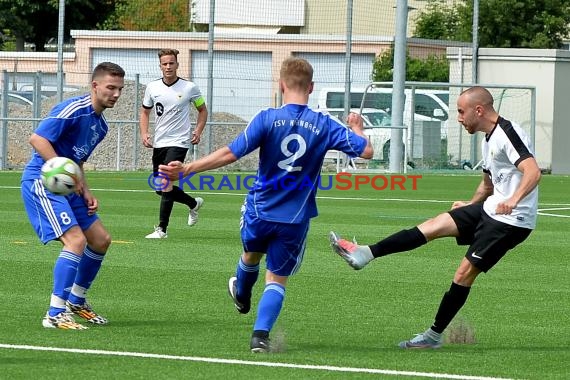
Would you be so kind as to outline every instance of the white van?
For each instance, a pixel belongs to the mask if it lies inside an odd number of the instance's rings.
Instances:
[[[445,90],[434,90],[416,89],[414,93],[414,112],[412,112],[412,93],[411,89],[405,89],[404,96],[405,94],[403,125],[410,126],[413,122],[415,126],[418,122],[429,121],[436,121],[441,122],[441,137],[445,138],[447,134],[447,123],[449,115],[449,92]],[[351,88],[350,100],[352,109],[360,109],[364,98],[363,108],[372,108],[381,110],[391,114],[392,100],[392,88],[374,87],[367,90],[365,98],[364,95],[366,88]],[[325,109],[344,109],[344,88],[323,88],[319,94],[318,107]]]
[[[351,112],[358,113],[362,115],[365,128],[385,128],[391,125],[391,118],[389,114],[385,111],[380,109],[372,108],[363,108],[362,111],[358,108],[354,108],[349,111]],[[332,108],[330,109],[326,109],[326,112],[342,120],[344,112],[344,109],[340,108]]]

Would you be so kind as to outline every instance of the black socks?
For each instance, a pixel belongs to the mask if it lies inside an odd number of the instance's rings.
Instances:
[[[171,192],[172,196],[172,200],[175,202],[184,204],[188,206],[188,207],[192,209],[192,208],[196,207],[197,204],[195,198],[192,197],[187,194],[181,189],[177,186],[173,186],[173,188]]]
[[[187,194],[181,189],[177,186],[173,186],[172,191],[168,192],[162,192],[161,197],[161,201],[159,215],[159,226],[165,233],[169,222],[170,216],[172,211],[174,202],[181,203],[187,205],[191,209],[196,207],[197,203],[195,199]]]
[[[435,318],[435,321],[431,328],[434,331],[438,333],[442,333],[459,311],[465,303],[468,297],[471,288],[457,284],[452,282],[449,290],[444,294]]]
[[[159,216],[159,226],[163,232],[166,232],[167,227],[169,223],[170,216],[173,208],[174,201],[172,196],[172,192],[162,192],[160,205]]]
[[[407,230],[403,230],[393,234],[375,244],[369,246],[375,258],[394,253],[412,250],[427,243],[427,241],[425,237],[417,227]]]

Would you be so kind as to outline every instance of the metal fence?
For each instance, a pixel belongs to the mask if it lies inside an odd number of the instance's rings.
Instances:
[[[352,87],[349,97],[351,110],[362,113],[367,121],[366,132],[371,138],[375,151],[373,159],[348,162],[333,154],[327,155],[325,169],[336,170],[346,169],[351,170],[360,169],[376,171],[387,171],[389,167],[391,129],[400,128],[405,131],[403,138],[406,170],[472,169],[477,167],[480,158],[479,143],[481,137],[468,135],[456,119],[456,101],[460,92],[472,84],[433,83],[429,82],[407,82],[403,101],[404,107],[403,126],[391,126],[392,82],[372,82],[365,86]],[[114,109],[108,109],[105,114],[111,128],[106,138],[96,150],[86,165],[87,170],[147,170],[151,168],[151,151],[141,145],[138,129],[138,118],[145,85],[138,80],[128,82],[121,98]],[[40,120],[58,101],[56,97],[41,96],[41,73],[26,101],[15,97],[16,93],[3,89],[0,116],[6,155],[6,169],[21,169],[30,157],[31,148],[27,141]],[[536,91],[531,87],[484,85],[493,93],[496,108],[504,117],[520,124],[534,140]],[[211,138],[197,146],[197,155],[202,156],[231,141],[246,125],[246,120],[228,112],[215,112],[208,123],[211,132],[206,138]],[[332,110],[337,107],[344,110],[345,89],[341,87],[322,87],[318,93],[313,95],[315,106]],[[253,154],[232,165],[229,170],[256,170],[257,158]],[[87,92],[88,88],[65,93],[65,97],[75,96]],[[10,74],[3,72],[4,81],[10,81]]]
[[[248,121],[259,109],[281,104],[277,82],[280,61],[291,54],[309,60],[315,69],[315,92],[309,101],[309,106],[331,108],[322,97],[335,88],[366,88],[373,80],[374,64],[387,50],[401,45],[397,41],[405,41],[407,51],[413,58],[426,58],[432,55],[444,57],[448,47],[473,48],[474,42],[440,41],[413,38],[415,18],[427,4],[420,2],[408,8],[406,2],[344,1],[301,0],[290,3],[243,1],[237,19],[234,2],[223,0],[189,2],[190,23],[207,32],[122,31],[71,30],[74,45],[62,52],[59,45],[63,38],[58,38],[58,53],[0,52],[2,76],[0,111],[0,169],[21,169],[29,158],[31,148],[26,141],[39,122],[60,99],[90,91],[85,85],[95,65],[104,60],[116,62],[125,68],[127,84],[122,97],[114,108],[104,112],[110,126],[109,134],[85,166],[95,170],[146,170],[151,168],[151,151],[141,146],[138,128],[138,120],[144,87],[150,80],[160,77],[157,50],[166,47],[179,49],[180,75],[196,83],[206,98],[210,114],[205,133],[196,153],[202,156],[227,143],[243,129]],[[463,85],[442,83],[406,83],[406,96],[403,122],[401,126],[369,124],[368,132],[377,150],[373,159],[356,163],[365,169],[386,170],[389,161],[390,129],[405,129],[405,168],[420,170],[466,168],[477,165],[478,157],[475,138],[469,137],[455,121],[455,101],[457,93]],[[534,126],[533,89],[487,86],[496,89],[495,97],[500,100],[501,112],[531,130]],[[386,95],[378,105],[351,104],[347,109],[357,108],[372,115],[384,114],[391,118],[391,96]],[[236,170],[254,170],[258,164],[254,154],[229,167]],[[390,87],[393,83],[374,83],[371,88],[373,94]],[[462,70],[463,60],[457,65],[450,65],[450,78],[461,77],[452,70]],[[145,18],[142,14],[131,14],[128,19]],[[476,74],[476,54],[472,66]]]

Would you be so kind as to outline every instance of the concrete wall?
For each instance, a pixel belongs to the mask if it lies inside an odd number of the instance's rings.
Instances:
[[[570,174],[570,100],[570,51],[566,51],[563,59],[558,60],[555,65],[554,78],[553,105],[554,113],[553,118],[552,141],[552,172],[555,174]]]
[[[75,41],[75,53],[64,53],[63,69],[65,73],[65,84],[79,86],[88,84],[93,67],[102,60],[115,60],[119,55],[122,59],[118,61],[127,71],[128,76],[134,73],[141,73],[140,66],[150,56],[154,63],[158,49],[166,47],[176,47],[179,51],[180,75],[187,78],[195,78],[192,68],[195,61],[193,55],[202,54],[208,51],[208,33],[152,32],[99,31],[72,30],[71,34]],[[335,35],[285,35],[225,33],[216,33],[214,44],[214,54],[222,52],[247,54],[252,51],[251,60],[261,53],[268,53],[272,56],[271,73],[273,93],[278,94],[277,81],[281,62],[286,57],[292,55],[344,55],[346,50],[345,36]],[[57,53],[4,52],[0,52],[0,70],[5,70],[10,73],[34,72],[57,73]],[[376,57],[381,54],[393,44],[393,37],[377,36],[359,36],[352,39],[352,52],[356,55],[365,55]],[[409,51],[411,56],[422,56],[427,53],[444,54],[448,45],[458,46],[464,44],[420,39],[409,39]],[[151,63],[146,71],[153,69],[157,77],[161,76],[157,64]],[[340,69],[331,63],[331,69],[344,74],[344,66]],[[102,55],[104,51],[112,52],[107,58]],[[138,55],[142,50],[147,51],[144,56]],[[241,61],[234,64],[246,64]],[[370,63],[370,73],[373,67]],[[15,85],[10,83],[10,89]]]
[[[92,66],[93,50],[102,48],[129,49],[156,49],[175,46],[179,51],[180,73],[190,73],[192,60],[191,51],[208,51],[208,33],[98,31],[72,30],[71,34],[75,41],[75,53],[65,53],[63,65],[67,84],[82,85],[88,83]],[[346,49],[345,36],[337,35],[263,35],[218,33],[216,37],[214,47],[216,51],[271,52],[274,58],[274,78],[278,79],[278,69],[283,58],[295,53],[303,52],[318,53],[344,53]],[[0,52],[0,70],[11,72],[57,72],[57,53],[7,52]],[[352,46],[353,53],[368,53],[377,56],[389,48],[393,42],[393,37],[376,36],[374,37],[353,37]],[[409,46],[410,54],[415,56],[424,55],[428,52],[435,54],[445,54],[446,46],[458,44],[444,44],[440,41],[410,39]]]

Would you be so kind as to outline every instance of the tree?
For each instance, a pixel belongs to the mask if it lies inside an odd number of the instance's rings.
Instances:
[[[9,30],[16,40],[16,50],[24,50],[24,41],[34,35],[34,26],[29,21],[32,15],[39,13],[42,8],[38,1],[8,0],[0,0],[0,28],[3,29]]]
[[[437,39],[467,41],[469,40],[469,35],[465,36],[458,35],[458,26],[460,21],[458,9],[448,5],[446,1],[442,0],[429,0],[425,9],[416,20],[415,29],[415,36],[428,39]]]
[[[406,59],[406,81],[438,82],[449,82],[449,64],[446,58],[437,56],[432,54],[425,59],[413,58],[407,54]],[[386,51],[374,62],[372,75],[374,81],[393,81],[393,72],[394,50],[392,47]]]
[[[546,48],[561,48],[564,38],[570,36],[570,0],[479,0],[479,29],[478,34],[480,47]],[[460,0],[450,7],[445,0],[428,0],[428,5],[416,20],[415,36],[423,38],[464,41],[472,41],[473,5],[473,0]]]
[[[16,50],[24,51],[24,42],[34,42],[37,51],[43,51],[45,43],[51,38],[56,37],[58,30],[59,0],[0,0],[0,30],[8,30],[16,39]],[[94,27],[100,20],[104,20],[114,8],[115,0],[66,0],[65,25],[65,32],[67,36],[70,30],[78,28],[87,29]]]
[[[179,31],[177,32],[189,31],[190,27],[190,13],[188,0],[171,0],[150,2],[146,0],[117,0],[114,12],[110,16],[108,20],[101,24],[101,29],[114,30],[134,30],[157,31]]]

